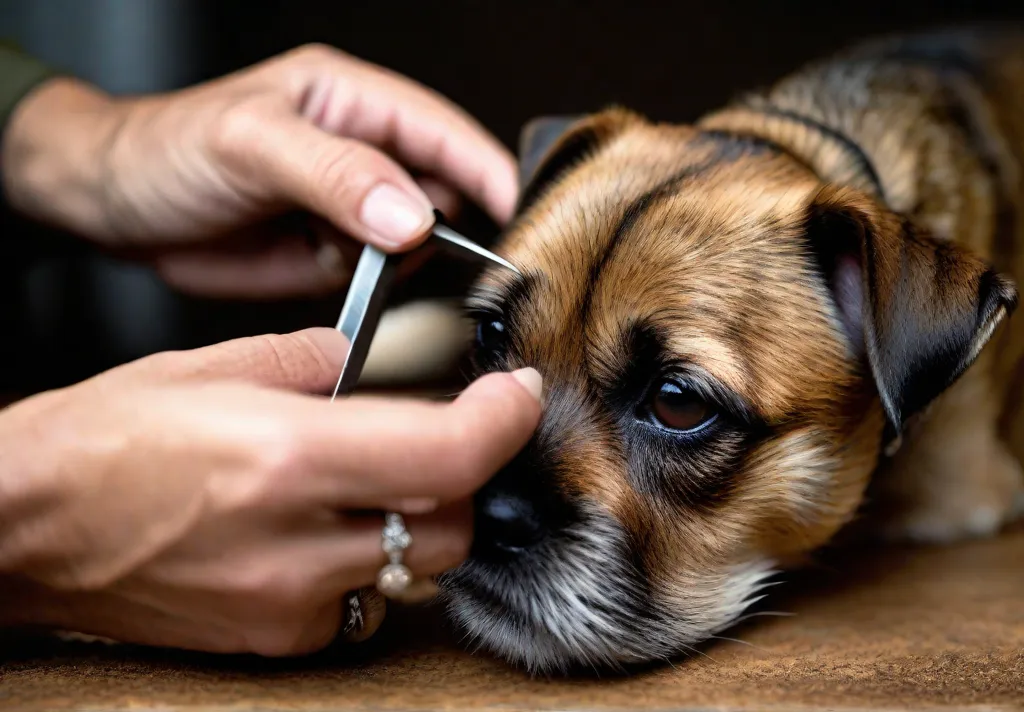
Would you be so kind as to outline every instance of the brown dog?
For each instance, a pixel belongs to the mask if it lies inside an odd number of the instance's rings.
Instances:
[[[1021,511],[1024,500],[1024,330],[1010,326],[1024,263],[1024,32],[972,30],[879,40],[815,65],[687,126],[656,124],[616,108],[581,119],[544,119],[528,127],[522,149],[525,183],[519,215],[497,248],[524,273],[521,279],[498,269],[483,276],[468,302],[478,325],[475,359],[480,371],[533,366],[545,376],[545,414],[533,443],[480,493],[476,541],[470,561],[441,580],[454,617],[483,645],[534,670],[624,664],[672,657],[735,622],[775,571],[799,564],[872,504],[872,531],[930,541],[990,534]]]

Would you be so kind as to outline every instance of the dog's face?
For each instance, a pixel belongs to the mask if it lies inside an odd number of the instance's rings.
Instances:
[[[957,378],[1013,304],[1014,289],[975,258],[916,234],[863,195],[826,186],[804,166],[765,143],[649,123],[625,111],[609,111],[566,126],[538,128],[521,212],[498,248],[522,273],[521,278],[498,269],[483,276],[468,303],[479,326],[475,356],[480,372],[534,366],[545,376],[544,417],[532,443],[480,493],[473,556],[442,582],[455,616],[482,644],[533,669],[618,665],[668,658],[730,625],[759,594],[772,571],[827,541],[855,513],[883,440]]]

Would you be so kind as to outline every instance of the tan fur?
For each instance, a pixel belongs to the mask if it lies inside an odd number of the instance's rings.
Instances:
[[[971,110],[996,164],[997,179],[993,181],[975,147],[953,134],[936,106],[943,102],[935,74],[926,70],[909,71],[903,66],[864,72],[849,68],[833,59],[780,82],[766,97],[774,106],[787,108],[837,126],[869,155],[885,185],[888,205],[939,237],[960,244],[992,263],[996,269],[1019,282],[1024,278],[1024,35],[993,36],[972,48],[994,77],[991,88],[961,78],[954,86]],[[890,537],[945,541],[971,535],[991,534],[1020,512],[1024,486],[1020,463],[1024,458],[1024,423],[1020,392],[1008,388],[1024,374],[1024,329],[1004,327],[971,370],[930,407],[926,423],[920,423],[896,457],[879,471],[872,497],[879,500],[880,529]],[[786,126],[761,126],[754,129],[774,138],[795,143],[827,177],[864,187],[833,145],[808,146],[808,133]],[[836,81],[861,85],[844,93],[869,104],[826,105],[820,99]],[[1016,231],[999,243],[997,217],[1000,192],[1011,201]],[[881,40],[840,55],[838,59],[869,57],[893,40]],[[745,120],[725,110],[700,122],[709,128]]]
[[[994,532],[1024,509],[1024,330],[1010,316],[1024,267],[1024,34],[1005,33],[926,40],[984,70],[984,82],[974,74],[883,59],[903,38],[874,41],[803,69],[764,92],[745,97],[689,126],[657,124],[621,108],[579,119],[548,147],[539,172],[584,137],[588,148],[544,182],[503,236],[497,250],[533,279],[527,294],[516,294],[507,271],[488,271],[474,290],[469,307],[510,319],[507,349],[484,369],[535,366],[545,377],[546,410],[534,448],[547,490],[599,513],[586,520],[620,533],[608,537],[633,551],[647,586],[646,600],[630,602],[657,620],[624,632],[614,614],[605,615],[609,638],[567,622],[532,618],[533,639],[459,587],[460,580],[486,581],[510,601],[519,600],[515,585],[469,567],[451,583],[454,613],[473,633],[507,657],[541,668],[594,660],[613,663],[666,656],[730,624],[754,595],[767,568],[797,565],[854,521],[870,533],[935,541]],[[627,343],[638,321],[662,337],[660,348],[744,401],[760,423],[757,436],[726,427],[715,441],[668,444],[624,421],[629,412],[608,404],[625,379],[647,377]],[[864,236],[872,278],[865,354],[844,333],[846,315],[808,256],[807,231],[819,214]],[[980,294],[996,295],[976,309],[993,308],[957,358],[971,366],[920,412],[900,412],[895,370],[918,368],[885,355],[909,338],[956,341],[957,327],[971,319]],[[893,412],[900,415],[893,457],[881,456]],[[548,593],[541,578],[524,596],[536,603]],[[749,137],[765,144],[743,148],[736,137]],[[549,576],[545,559],[529,575]],[[577,601],[559,588],[562,606]]]

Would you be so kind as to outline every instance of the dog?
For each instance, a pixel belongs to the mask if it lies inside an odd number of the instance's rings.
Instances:
[[[736,623],[776,573],[804,565],[822,547],[855,530],[887,539],[937,543],[992,534],[1024,512],[1024,331],[1012,322],[1024,260],[1024,30],[976,27],[874,38],[811,64],[688,124],[658,123],[618,106],[585,116],[537,118],[524,129],[520,152],[523,187],[516,216],[494,249],[523,273],[487,270],[465,302],[475,329],[474,374],[532,366],[545,376],[544,414],[532,442],[479,493],[471,558],[438,581],[451,616],[483,647],[534,672],[614,668],[672,659]]]

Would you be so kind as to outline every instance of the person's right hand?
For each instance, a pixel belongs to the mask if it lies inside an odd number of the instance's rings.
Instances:
[[[22,100],[0,139],[0,185],[14,210],[86,237],[98,246],[151,265],[168,284],[196,295],[263,299],[331,293],[348,283],[362,244],[372,244],[389,253],[406,252],[422,244],[434,222],[434,206],[451,217],[467,197],[503,226],[512,216],[518,191],[514,156],[484,126],[450,100],[407,77],[327,46],[304,46],[211,81],[159,95],[117,98],[83,82],[60,78],[43,83]],[[412,256],[405,269],[413,269],[430,250]]]
[[[332,388],[347,347],[343,336],[331,329],[311,329],[293,334],[247,338],[192,351],[156,354],[70,387],[38,395],[0,411],[0,576],[6,622],[39,624],[131,642],[214,652],[247,652],[275,656],[312,652],[328,644],[339,630],[345,592],[372,585],[386,558],[381,549],[382,517],[357,510],[403,511],[413,542],[404,559],[418,579],[438,574],[462,562],[472,541],[470,495],[526,444],[539,420],[540,376],[534,371],[487,375],[448,404],[352,397],[332,403],[321,395]]]

